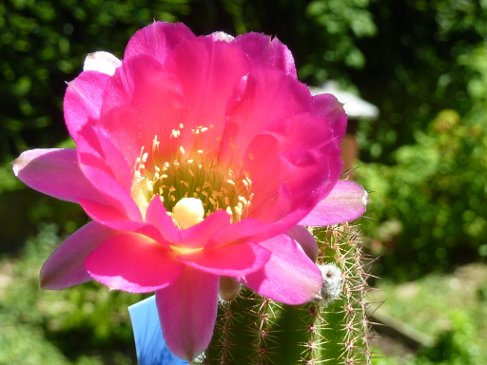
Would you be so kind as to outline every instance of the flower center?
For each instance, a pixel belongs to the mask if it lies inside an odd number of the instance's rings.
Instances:
[[[180,228],[185,229],[202,221],[206,215],[220,209],[225,209],[232,218],[232,222],[239,221],[247,216],[253,195],[252,191],[252,182],[248,175],[241,169],[219,163],[214,153],[201,148],[200,137],[210,129],[202,126],[191,130],[193,143],[191,149],[186,151],[181,142],[181,136],[184,131],[184,125],[180,124],[178,129],[172,130],[169,142],[169,152],[161,152],[159,139],[156,134],[152,142],[152,150],[150,154],[143,147],[139,156],[136,161],[132,190],[132,195],[144,215],[148,205],[154,196],[158,195],[175,222]]]

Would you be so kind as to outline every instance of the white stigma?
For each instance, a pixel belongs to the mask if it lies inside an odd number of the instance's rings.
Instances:
[[[181,198],[174,206],[171,215],[173,219],[181,229],[185,229],[197,224],[204,220],[204,215],[205,213],[202,201],[196,198]]]

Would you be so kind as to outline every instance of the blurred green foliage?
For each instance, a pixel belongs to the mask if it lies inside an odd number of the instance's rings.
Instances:
[[[419,355],[419,363],[427,365],[431,364],[454,365],[476,365],[487,359],[481,357],[480,347],[475,342],[478,335],[472,320],[463,312],[459,311],[451,317],[451,328],[443,332],[438,336],[436,344],[433,348],[422,350]]]
[[[2,112],[0,118],[0,162],[4,162],[19,152],[33,146],[51,146],[66,138],[66,131],[63,125],[61,104],[66,82],[74,78],[80,71],[84,58],[88,52],[103,49],[108,49],[120,56],[129,37],[135,30],[149,23],[155,18],[172,21],[188,12],[188,1],[184,0],[127,2],[92,0],[88,1],[72,0],[5,0],[0,5],[0,48],[2,55],[0,59],[0,108]]]
[[[485,255],[487,231],[487,210],[484,205],[487,198],[487,189],[485,183],[487,179],[487,126],[475,122],[472,118],[461,118],[454,110],[444,110],[430,124],[426,131],[416,133],[415,144],[402,146],[393,155],[394,164],[389,166],[375,163],[364,164],[357,171],[358,179],[369,189],[371,197],[367,215],[374,218],[362,221],[366,236],[374,238],[371,247],[378,254],[384,254],[383,269],[392,275],[411,278],[435,269],[444,269],[453,263],[469,260]]]
[[[425,334],[435,339],[432,347],[420,349],[416,356],[391,356],[387,358],[377,353],[373,365],[478,365],[487,363],[487,349],[485,345],[485,337],[487,333],[487,308],[484,297],[480,294],[487,283],[487,266],[477,263],[473,263],[461,267],[454,271],[442,274],[429,274],[418,280],[398,285],[389,281],[384,281],[379,284],[380,291],[371,292],[369,297],[370,301],[384,301],[380,309],[404,323]]]
[[[63,291],[44,291],[39,289],[38,276],[40,268],[47,257],[62,240],[55,225],[44,225],[36,237],[28,240],[21,256],[14,262],[4,259],[0,261],[0,269],[5,272],[5,267],[11,267],[10,274],[11,279],[0,293],[0,364],[51,364],[55,365],[60,364],[96,365],[101,364],[131,364],[135,358],[131,328],[127,307],[143,298],[139,295],[133,295],[120,292],[109,292],[105,287],[92,283],[87,284]]]
[[[371,248],[374,253],[384,256],[377,267],[382,274],[404,279],[416,277],[432,270],[445,269],[460,262],[487,257],[487,210],[484,203],[487,198],[487,168],[487,28],[487,2],[438,0],[434,1],[379,2],[374,4],[378,35],[366,41],[364,51],[366,55],[376,46],[382,56],[366,58],[373,70],[369,77],[359,75],[361,88],[379,96],[376,102],[381,108],[381,118],[377,122],[361,123],[358,138],[364,162],[357,171],[358,178],[371,193],[368,214],[371,220],[362,220],[366,235],[371,237]],[[398,22],[389,22],[394,17]]]
[[[362,142],[361,146],[362,158],[366,161],[379,160],[384,163],[392,163],[392,152],[401,145],[413,143],[415,130],[423,130],[436,113],[443,109],[454,109],[462,115],[469,112],[475,104],[466,86],[478,76],[478,68],[471,68],[471,54],[480,45],[484,44],[487,38],[487,3],[483,1],[455,0],[408,0],[404,1],[382,0],[373,2],[369,8],[378,30],[376,36],[359,40],[358,44],[366,58],[367,64],[362,70],[353,73],[353,80],[366,97],[380,108],[381,116],[373,125],[361,124]]]
[[[467,317],[464,311],[460,311],[451,317],[451,321],[452,327],[439,335],[434,346],[431,348],[421,350],[416,357],[400,360],[396,358],[386,357],[377,353],[372,365],[477,365],[482,364],[486,361],[485,354],[477,343],[475,343],[478,335],[473,324],[473,320]]]

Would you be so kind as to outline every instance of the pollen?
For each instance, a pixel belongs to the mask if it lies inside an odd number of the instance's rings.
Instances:
[[[158,195],[175,223],[183,230],[202,221],[208,215],[218,210],[225,210],[231,217],[232,222],[237,222],[248,216],[252,202],[252,181],[248,174],[241,165],[222,164],[217,160],[218,151],[208,151],[202,143],[202,138],[208,138],[208,133],[215,128],[211,123],[207,126],[200,125],[192,129],[185,128],[182,122],[177,128],[170,130],[167,143],[161,143],[159,136],[155,135],[150,150],[142,147],[139,156],[135,162],[132,189],[132,195],[144,216],[148,206],[153,197]],[[160,146],[166,146],[163,151]],[[186,137],[190,132],[191,138]]]

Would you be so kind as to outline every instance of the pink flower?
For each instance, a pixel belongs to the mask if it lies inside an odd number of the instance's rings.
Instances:
[[[365,210],[365,191],[355,183],[338,181],[341,171],[339,144],[345,131],[346,116],[335,98],[330,95],[311,96],[306,86],[298,81],[292,55],[283,43],[262,34],[250,33],[233,38],[223,33],[196,37],[185,25],[156,22],[139,31],[129,40],[122,62],[105,51],[88,55],[83,72],[69,84],[64,101],[65,121],[77,149],[37,149],[24,152],[14,163],[14,172],[25,184],[48,195],[79,204],[93,220],[68,238],[48,259],[41,270],[41,286],[48,289],[62,289],[93,279],[111,288],[136,293],[155,292],[162,328],[168,345],[176,355],[189,360],[205,349],[211,338],[216,316],[220,277],[232,277],[264,296],[289,304],[298,304],[312,300],[320,293],[322,282],[320,271],[304,251],[314,253],[316,242],[299,225],[328,225],[355,219]]]

